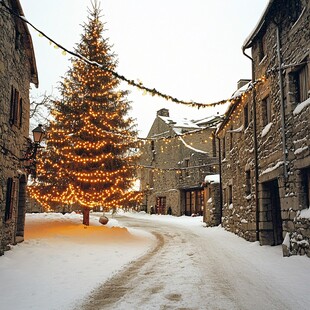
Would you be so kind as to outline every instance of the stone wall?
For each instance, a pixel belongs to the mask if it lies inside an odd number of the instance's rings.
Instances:
[[[140,170],[141,189],[145,194],[144,205],[147,205],[147,211],[150,212],[151,207],[155,208],[157,197],[166,197],[166,212],[170,207],[173,215],[180,215],[184,214],[185,209],[185,198],[184,191],[193,188],[203,190],[202,183],[206,174],[214,173],[217,168],[217,160],[212,157],[213,153],[213,149],[214,129],[206,130],[191,134],[186,134],[185,131],[190,131],[198,128],[183,128],[184,135],[181,137],[176,136],[175,128],[175,124],[166,122],[158,115],[154,121],[147,138],[151,138],[154,140],[147,140],[141,148],[141,153],[140,164],[143,166],[153,167],[149,169],[144,168]]]
[[[0,196],[0,254],[3,254],[3,250],[8,249],[8,244],[15,244],[17,234],[23,234],[23,227],[25,212],[25,205],[23,200],[25,199],[25,192],[26,172],[22,162],[18,159],[23,157],[27,144],[26,138],[29,132],[29,91],[31,76],[33,70],[29,55],[30,48],[30,44],[28,35],[25,31],[25,26],[20,20],[14,19],[10,14],[2,12],[0,16],[0,109]],[[21,126],[17,126],[10,124],[10,107],[12,87],[18,91],[22,102]],[[4,222],[4,217],[6,206],[7,184],[8,178],[12,178],[16,185],[14,195],[15,195],[11,218]],[[14,9],[17,9],[19,1],[4,1],[9,6],[14,5]]]
[[[205,207],[203,215],[203,220],[209,228],[210,227],[217,226],[221,224],[221,218],[222,212],[221,214],[220,192],[220,184],[218,183],[210,183],[208,184],[207,184],[204,190],[205,200]]]
[[[295,217],[294,222],[293,220],[294,227],[291,232],[287,232],[282,246],[283,250],[283,256],[300,255],[306,255],[310,258],[310,229],[309,231],[310,223],[310,218],[303,218]]]
[[[298,212],[309,208],[310,130],[309,118],[310,114],[310,30],[309,26],[310,16],[310,3],[305,0],[300,1],[304,10],[293,20],[294,13],[291,6],[297,3],[285,0],[280,3],[274,2],[269,11],[264,16],[263,23],[251,41],[253,62],[255,81],[267,75],[266,81],[255,86],[255,91],[250,92],[245,99],[240,99],[232,109],[233,113],[225,120],[218,134],[223,148],[225,139],[225,157],[222,153],[223,219],[223,227],[251,241],[258,239],[262,245],[266,244],[275,245],[280,244],[284,238],[289,253],[307,254],[307,248],[309,232],[309,221],[297,219]],[[308,69],[308,97],[302,101],[298,99],[296,76],[302,67]],[[247,104],[251,113],[248,118],[249,126],[241,131],[237,139],[232,133],[244,123],[244,108]],[[256,133],[253,126],[253,112],[254,102],[256,106]],[[253,142],[257,136],[257,163],[255,155]],[[258,173],[257,186],[255,188],[255,167]],[[280,46],[278,45],[277,34],[278,29],[280,35]],[[281,64],[281,70],[282,84],[279,74]],[[280,21],[277,28],[275,21]],[[278,51],[281,59],[279,64]],[[257,189],[257,198],[255,194]]]
[[[220,134],[221,142],[221,162],[222,184],[223,205],[222,218],[222,224],[225,229],[234,233],[250,241],[256,241],[256,218],[254,172],[253,117],[251,112],[252,106],[252,97],[250,93],[247,98],[241,99],[236,103],[238,112],[232,115],[232,119],[222,131]],[[245,122],[245,112],[247,115],[247,122]]]

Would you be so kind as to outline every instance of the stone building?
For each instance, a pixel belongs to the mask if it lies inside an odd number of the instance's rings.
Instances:
[[[202,215],[205,202],[205,192],[203,183],[206,175],[217,173],[217,162],[218,162],[214,135],[215,129],[214,125],[219,122],[220,118],[216,116],[197,121],[191,121],[186,119],[178,120],[171,118],[167,109],[161,109],[158,112],[144,144],[141,148],[141,156],[140,163],[141,167],[140,176],[140,189],[144,194],[144,207],[147,212],[162,214],[183,215],[190,215],[197,214]]]
[[[35,59],[31,37],[26,23],[11,13],[8,8],[18,15],[24,15],[19,0],[5,0],[0,3],[1,12],[0,17],[0,109],[1,112],[0,117],[0,256],[10,245],[23,240],[25,216],[27,172],[24,165],[24,161],[19,160],[25,156],[25,151],[28,145],[29,125],[29,113],[30,107],[29,94],[30,82],[38,86],[38,79]]]
[[[306,254],[310,257],[309,241],[310,233],[309,205],[310,189],[310,125],[309,121],[310,111],[310,26],[310,4],[308,0],[288,0],[278,1],[270,0],[256,27],[244,43],[243,51],[253,64],[252,81],[230,107],[217,134],[221,142],[221,169],[223,204],[223,227],[251,241],[259,240],[261,245],[277,245],[283,243],[284,255],[297,254]]]

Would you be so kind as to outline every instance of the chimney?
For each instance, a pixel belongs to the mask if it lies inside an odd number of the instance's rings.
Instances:
[[[237,83],[237,91],[239,89],[250,82],[252,80],[248,79],[240,79]]]
[[[169,117],[169,110],[165,108],[163,108],[157,111],[157,116],[160,116]]]

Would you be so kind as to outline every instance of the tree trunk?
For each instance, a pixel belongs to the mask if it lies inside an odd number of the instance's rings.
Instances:
[[[89,218],[90,208],[88,207],[83,207],[83,225],[85,225],[89,226]]]

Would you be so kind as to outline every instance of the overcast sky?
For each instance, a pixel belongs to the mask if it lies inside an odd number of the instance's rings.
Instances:
[[[119,64],[117,69],[118,73],[130,79],[141,80],[144,85],[182,100],[209,103],[229,98],[236,89],[237,81],[243,78],[251,78],[251,63],[242,53],[241,47],[246,38],[254,28],[269,0],[155,0],[101,0],[102,20],[107,24],[105,35],[113,46],[113,50],[118,56]],[[90,0],[20,0],[27,19],[46,34],[62,45],[71,50],[80,40],[80,36],[83,31],[81,26],[86,20]],[[203,109],[190,108],[148,95],[143,96],[141,91],[122,83],[122,88],[132,91],[128,99],[132,101],[131,115],[136,119],[140,136],[145,138],[156,115],[156,111],[164,107],[168,108],[172,117],[200,118],[216,113],[213,108]],[[63,56],[60,50],[53,48],[45,38],[39,37],[36,32],[31,31],[34,44],[40,86],[31,96],[44,93],[57,95],[57,84],[69,68],[68,56]]]

